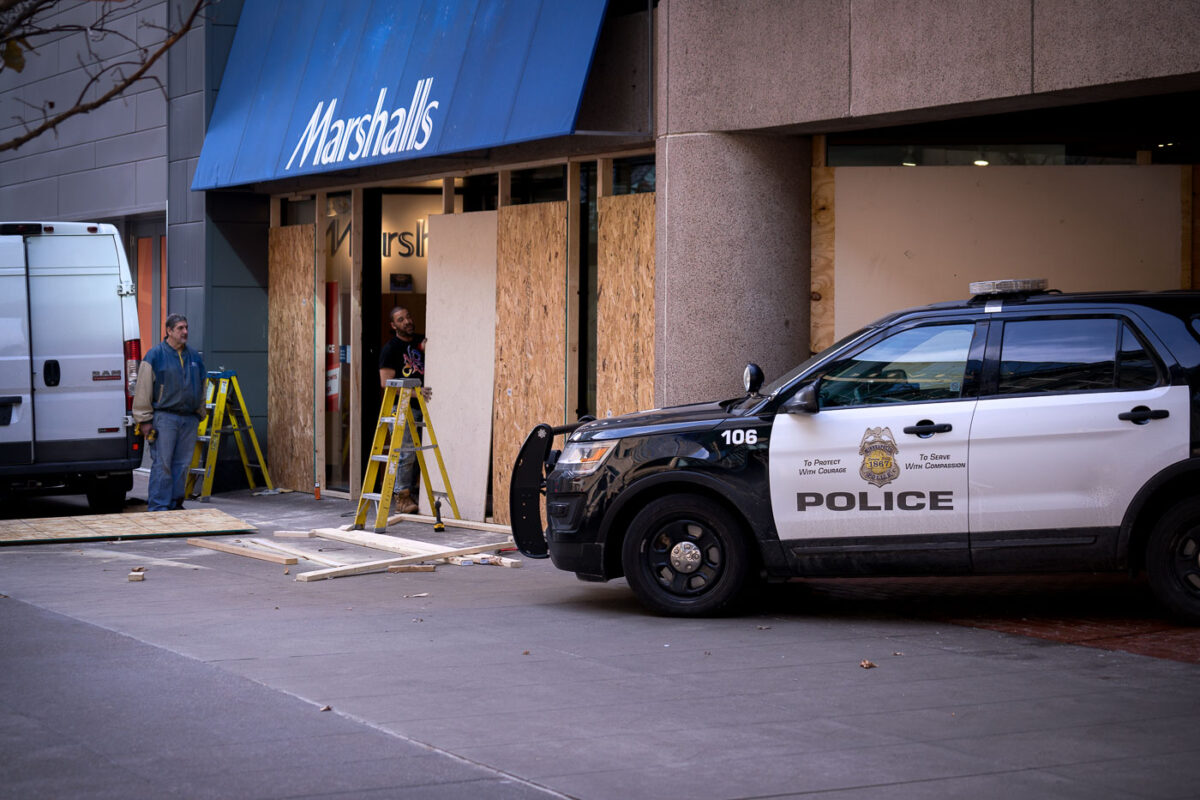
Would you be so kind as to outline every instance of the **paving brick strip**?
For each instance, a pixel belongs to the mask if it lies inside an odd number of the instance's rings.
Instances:
[[[893,578],[802,581],[806,598],[827,613],[852,615],[882,613],[933,620],[1053,641],[1200,664],[1200,627],[1176,624],[1157,605],[1144,579],[1132,580],[1125,575],[1089,574],[1040,576],[993,576],[966,578]]]

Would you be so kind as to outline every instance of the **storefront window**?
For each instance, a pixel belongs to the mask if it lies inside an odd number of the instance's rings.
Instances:
[[[515,171],[511,173],[511,201],[513,205],[550,202],[561,202],[566,200],[566,165]]]
[[[619,159],[615,159],[613,163],[613,194],[618,195],[654,192],[656,184],[655,155],[648,155]]]
[[[315,199],[311,197],[297,199],[283,199],[281,203],[281,224],[285,226],[304,224],[314,224],[315,218]]]
[[[497,210],[498,205],[498,176],[495,172],[486,174],[465,176],[462,181],[463,212],[489,211]]]

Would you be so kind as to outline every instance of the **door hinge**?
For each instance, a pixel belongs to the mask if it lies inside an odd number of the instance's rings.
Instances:
[[[123,282],[118,284],[118,295],[123,297],[126,296],[133,296],[137,293],[133,283],[127,282]]]

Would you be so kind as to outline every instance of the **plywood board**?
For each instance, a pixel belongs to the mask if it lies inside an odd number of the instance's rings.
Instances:
[[[598,282],[596,404],[598,417],[606,417],[654,407],[655,275],[655,193],[600,197],[598,232]]]
[[[7,520],[0,520],[0,544],[24,544],[193,535],[200,533],[229,533],[254,531],[255,527],[237,518],[215,509],[187,509],[172,511]]]
[[[565,302],[567,219],[566,202],[501,207],[499,211],[496,282],[495,382],[493,398],[493,519],[499,523],[509,522],[509,485],[513,462],[528,432],[538,423],[562,424],[564,418],[565,360],[566,325]]]
[[[836,174],[836,262],[835,335],[842,336],[889,311],[908,306],[966,297],[969,281],[1003,278],[1047,278],[1051,287],[1064,291],[1180,289],[1181,191],[1181,166],[942,167],[839,167]]]
[[[835,167],[812,168],[811,211],[811,244],[810,349],[816,353],[835,342],[834,330],[835,326],[834,310],[835,284],[834,268],[835,260]]]
[[[491,439],[496,320],[496,264],[498,215],[495,211],[429,217],[430,247],[426,305],[426,385],[434,392],[428,406],[440,449],[462,519],[480,521],[485,519]],[[436,489],[441,489],[435,459],[427,455]],[[429,500],[422,491],[419,503],[424,514],[432,513]],[[452,516],[448,504],[443,502],[442,517]]]
[[[314,276],[314,225],[298,225],[270,229],[269,243],[268,318],[269,353],[268,364],[268,462],[274,486],[312,492],[314,481],[314,317],[313,298]]]

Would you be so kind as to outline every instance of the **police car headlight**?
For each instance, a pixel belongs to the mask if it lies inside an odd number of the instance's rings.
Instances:
[[[603,442],[569,442],[564,449],[556,464],[556,468],[563,468],[579,475],[586,475],[594,473],[603,463],[616,445],[617,441],[607,441]]]

